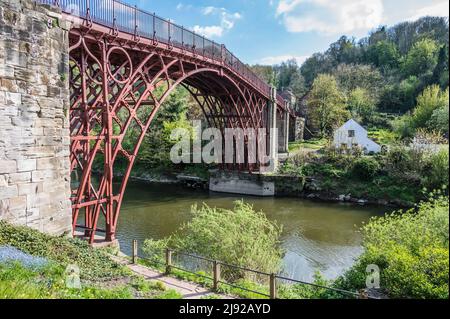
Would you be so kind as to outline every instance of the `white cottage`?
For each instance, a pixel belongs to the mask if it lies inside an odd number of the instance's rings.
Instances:
[[[377,153],[381,152],[381,146],[376,143],[368,138],[368,133],[362,126],[358,124],[355,120],[351,119],[340,128],[335,131],[334,138],[334,143],[333,143],[336,148],[353,149],[351,148],[359,147],[364,150],[365,153]]]

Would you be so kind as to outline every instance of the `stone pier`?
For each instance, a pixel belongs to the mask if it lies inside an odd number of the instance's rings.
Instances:
[[[57,10],[48,6],[36,5],[32,0],[0,0],[0,220],[5,220],[18,225],[25,225],[50,234],[62,234],[71,231],[70,174],[69,152],[70,136],[68,114],[69,104],[68,63],[68,25]]]

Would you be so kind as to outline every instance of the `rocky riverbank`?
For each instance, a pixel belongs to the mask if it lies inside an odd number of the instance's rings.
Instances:
[[[351,194],[340,194],[336,191],[325,190],[321,188],[321,181],[312,177],[307,178],[272,174],[266,175],[231,172],[225,172],[211,171],[210,174],[215,175],[219,174],[224,178],[238,178],[243,180],[247,180],[271,182],[275,183],[275,196],[280,197],[293,197],[319,201],[334,202],[351,203],[357,205],[373,205],[386,206],[396,208],[409,208],[414,207],[414,204],[398,200],[394,200],[367,198],[355,196]],[[137,181],[148,183],[174,184],[183,185],[188,188],[209,190],[209,179],[182,173],[154,173],[148,172],[146,173],[132,174],[131,179]]]

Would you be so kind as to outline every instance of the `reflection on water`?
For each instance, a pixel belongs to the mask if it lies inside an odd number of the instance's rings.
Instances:
[[[263,198],[216,194],[203,191],[191,190],[175,185],[149,185],[135,182],[131,182],[128,187],[120,217],[117,236],[124,252],[130,255],[132,239],[136,239],[141,242],[147,238],[159,239],[171,235],[183,223],[189,220],[190,207],[195,204],[200,205],[204,202],[213,207],[232,208],[235,200],[243,199],[252,204],[258,210],[263,210],[270,220],[275,220],[283,226],[282,245],[286,253],[284,259],[284,271],[286,275],[301,280],[311,280],[314,274],[318,270],[328,278],[335,278],[352,265],[353,261],[361,252],[361,237],[357,231],[360,226],[372,217],[383,214],[384,208],[365,207],[343,204],[320,203],[290,198]]]

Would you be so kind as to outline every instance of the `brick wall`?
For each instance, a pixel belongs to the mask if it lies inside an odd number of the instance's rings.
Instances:
[[[69,100],[68,77],[68,25],[62,20],[60,12],[47,6],[36,5],[30,0],[0,0],[0,218],[16,224],[28,226],[52,234],[63,234],[71,229],[69,152],[70,136],[68,117]]]

